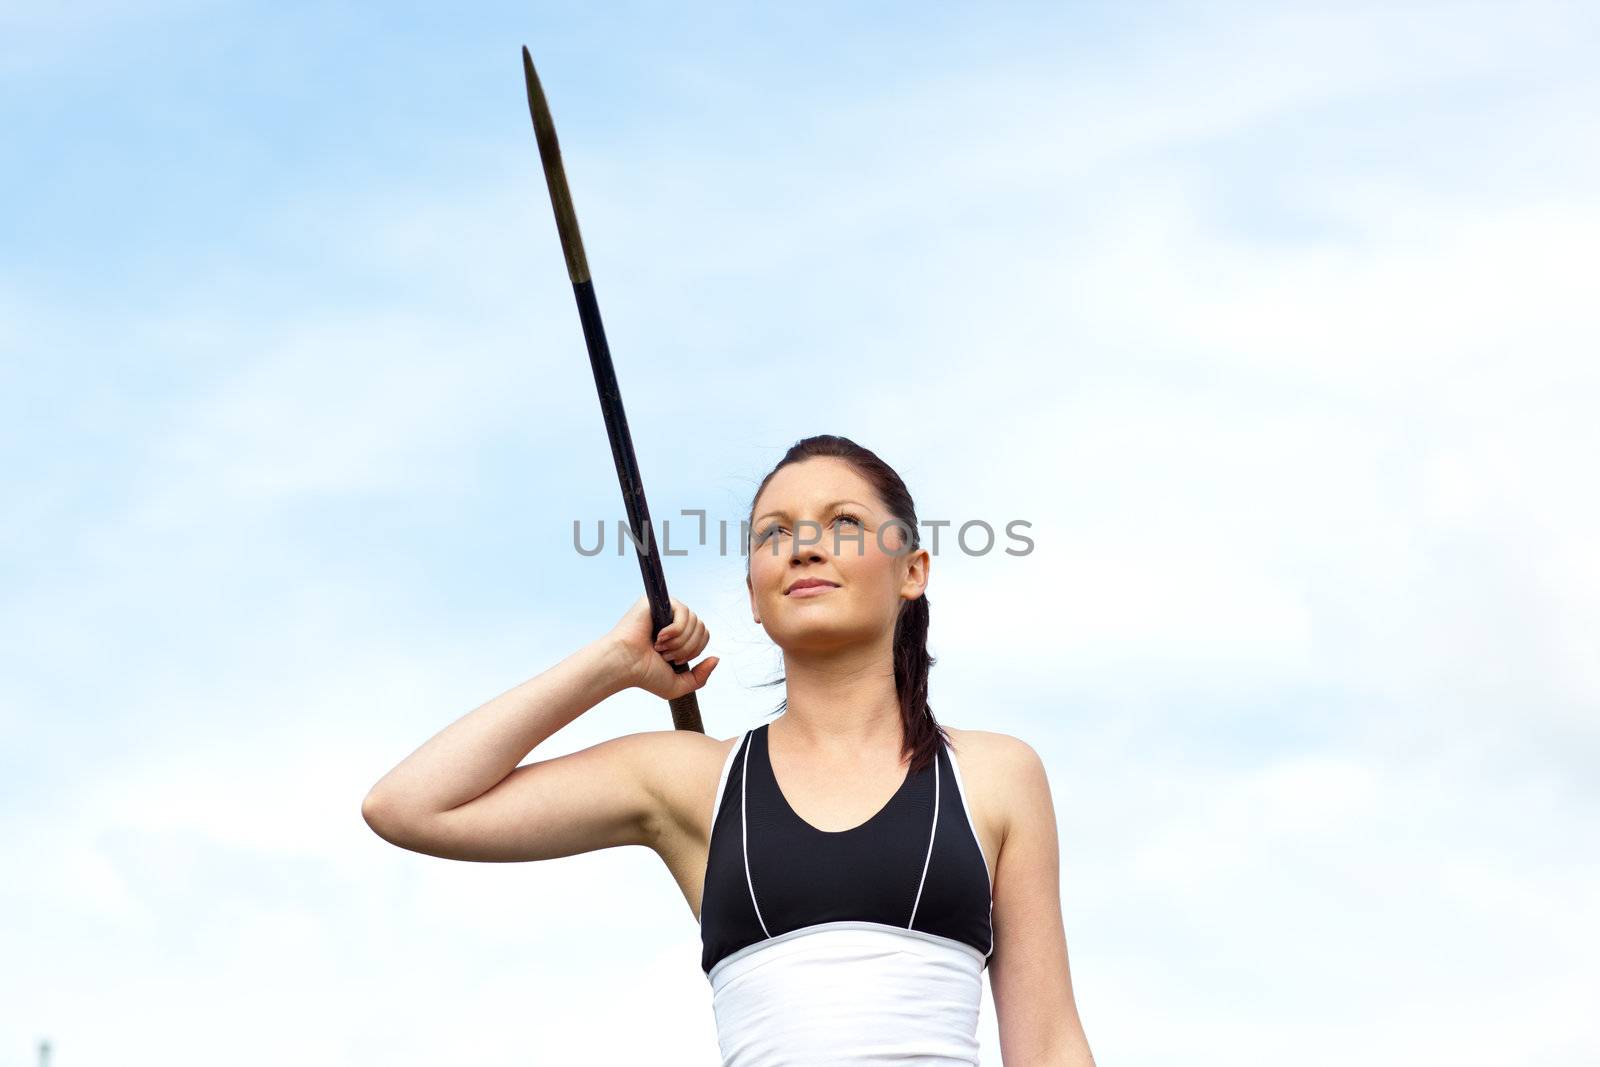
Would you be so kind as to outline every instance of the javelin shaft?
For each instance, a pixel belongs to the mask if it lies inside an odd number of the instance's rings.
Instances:
[[[617,474],[651,613],[653,638],[672,621],[672,609],[662,564],[653,540],[649,510],[614,367],[593,286],[549,108],[526,46],[522,51],[529,106],[565,259],[572,285]],[[669,701],[674,727],[704,733],[695,692]],[[673,662],[671,667],[680,674],[689,671],[688,664]]]

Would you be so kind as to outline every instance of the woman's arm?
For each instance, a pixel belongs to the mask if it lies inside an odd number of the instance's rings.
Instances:
[[[989,970],[1005,1067],[1095,1067],[1077,1010],[1071,982],[1060,900],[1058,831],[1045,768],[1034,749],[1017,738],[997,734],[1004,739],[995,756],[995,779],[1005,783],[1006,828],[996,867],[993,914],[996,940]]]
[[[674,599],[674,619],[653,648],[648,603],[642,596],[613,630],[542,673],[495,698],[446,727],[379,780],[363,800],[362,815],[377,834],[401,847],[447,858],[501,861],[548,858],[628,843],[644,843],[643,830],[652,813],[653,793],[646,778],[657,733],[629,734],[572,754],[520,767],[518,763],[547,738],[608,697],[636,684],[666,698],[701,688],[718,662],[712,656],[684,674],[675,673],[667,660],[687,661],[703,650],[709,636],[699,618]]]

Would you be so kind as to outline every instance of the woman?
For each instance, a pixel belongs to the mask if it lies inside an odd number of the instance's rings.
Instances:
[[[914,503],[898,475],[872,452],[845,438],[822,434],[797,442],[759,486],[751,510],[747,581],[752,615],[784,653],[786,697],[776,719],[725,741],[676,729],[636,733],[523,767],[517,764],[540,743],[610,695],[635,685],[667,700],[704,686],[719,661],[714,655],[677,674],[667,661],[689,663],[710,641],[704,622],[680,603],[652,647],[648,603],[641,597],[610,633],[450,725],[376,783],[362,813],[376,833],[400,847],[441,857],[481,861],[541,860],[623,845],[647,845],[668,865],[699,923],[724,1067],[878,1064],[976,1065],[982,970],[988,969],[1006,1064],[1093,1067],[1072,992],[1060,906],[1057,831],[1046,774],[1034,749],[1009,735],[939,726],[927,702],[929,551],[920,548]]]

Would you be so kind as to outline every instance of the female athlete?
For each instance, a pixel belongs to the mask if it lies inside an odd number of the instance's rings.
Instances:
[[[724,1067],[977,1064],[981,974],[989,971],[1003,1062],[1011,1067],[1094,1067],[1072,990],[1060,903],[1057,827],[1045,769],[1033,748],[1008,734],[938,725],[927,700],[930,552],[920,547],[914,502],[897,474],[872,452],[846,438],[823,434],[797,442],[759,486],[750,511],[747,581],[751,614],[783,653],[785,698],[775,719],[725,740],[679,729],[631,733],[573,753],[519,766],[543,741],[611,695],[636,686],[668,700],[705,686],[719,659],[714,655],[677,674],[667,661],[689,663],[706,649],[710,636],[701,618],[674,599],[672,622],[652,645],[648,603],[642,597],[607,634],[445,728],[379,780],[361,809],[373,831],[403,849],[470,862],[545,860],[625,845],[647,845],[667,864],[698,923]]]

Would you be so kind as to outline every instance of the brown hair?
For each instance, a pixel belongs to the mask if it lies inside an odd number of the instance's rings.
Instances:
[[[896,622],[893,643],[894,678],[902,716],[902,753],[911,752],[910,773],[917,773],[932,760],[939,744],[950,740],[935,719],[927,698],[929,669],[936,662],[925,647],[930,617],[926,593],[913,600],[903,602]],[[888,511],[901,522],[910,539],[904,550],[909,553],[921,546],[914,501],[899,475],[873,452],[845,437],[825,434],[808,437],[796,442],[760,483],[751,502],[752,518],[755,504],[773,476],[785,466],[812,458],[829,457],[846,460],[871,486]],[[777,685],[787,681],[784,675],[762,685]],[[786,697],[773,712],[781,713],[788,707]]]

